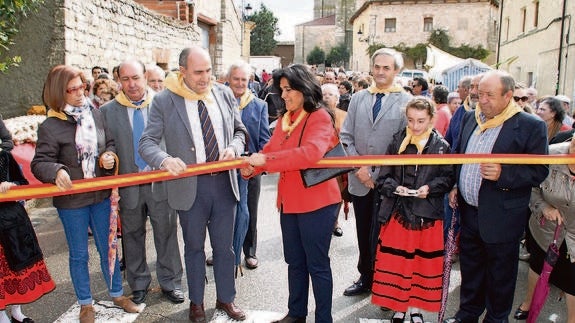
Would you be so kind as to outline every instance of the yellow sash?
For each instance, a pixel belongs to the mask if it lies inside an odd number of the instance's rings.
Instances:
[[[174,93],[184,98],[189,100],[196,101],[201,100],[210,103],[213,101],[209,97],[211,90],[212,86],[210,85],[206,92],[201,94],[195,92],[188,87],[184,82],[183,75],[178,72],[174,72],[169,75],[164,81],[165,87]]]

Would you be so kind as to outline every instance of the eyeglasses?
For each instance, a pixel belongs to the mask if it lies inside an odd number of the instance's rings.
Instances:
[[[514,98],[515,102],[523,101],[524,102],[528,101],[528,97],[526,96],[520,97],[516,96],[512,97]]]
[[[76,93],[81,90],[82,91],[84,91],[86,89],[86,85],[87,84],[83,83],[81,85],[73,87],[66,89],[66,93],[70,94],[75,93]]]

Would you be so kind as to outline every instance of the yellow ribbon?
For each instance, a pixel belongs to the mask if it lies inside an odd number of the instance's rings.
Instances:
[[[515,100],[510,100],[510,101],[506,108],[499,114],[492,118],[487,120],[488,121],[483,122],[480,116],[481,116],[482,112],[480,104],[477,104],[475,111],[475,117],[479,127],[479,132],[483,132],[484,130],[497,127],[503,124],[507,120],[516,114],[522,111],[520,107],[513,101]]]
[[[211,98],[209,97],[211,92],[211,84],[205,92],[201,94],[197,93],[192,90],[186,85],[184,81],[183,76],[180,72],[174,72],[169,75],[164,81],[165,87],[174,93],[188,100],[197,101],[201,100],[210,103],[212,102]]]

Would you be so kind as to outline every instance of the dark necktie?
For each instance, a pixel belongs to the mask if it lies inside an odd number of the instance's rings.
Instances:
[[[139,141],[142,135],[144,128],[144,120],[142,110],[138,108],[134,110],[133,118],[132,123],[133,121],[133,138],[134,156],[135,162],[139,169],[141,170],[145,169],[147,165],[138,152]]]
[[[219,157],[219,152],[217,140],[215,134],[213,127],[207,108],[202,100],[198,100],[198,112],[201,125],[205,148],[206,154],[206,162],[217,161]]]
[[[381,109],[381,104],[382,98],[386,95],[383,93],[377,93],[376,96],[376,100],[374,105],[373,106],[373,121],[375,122],[376,119]]]

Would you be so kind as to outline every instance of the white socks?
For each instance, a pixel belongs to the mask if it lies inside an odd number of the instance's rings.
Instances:
[[[21,306],[19,305],[12,305],[11,308],[11,316],[15,319],[21,322],[26,318],[28,317],[22,313]]]
[[[3,311],[0,311],[0,323],[11,323],[10,320],[10,319],[7,315],[5,310],[1,310]]]

